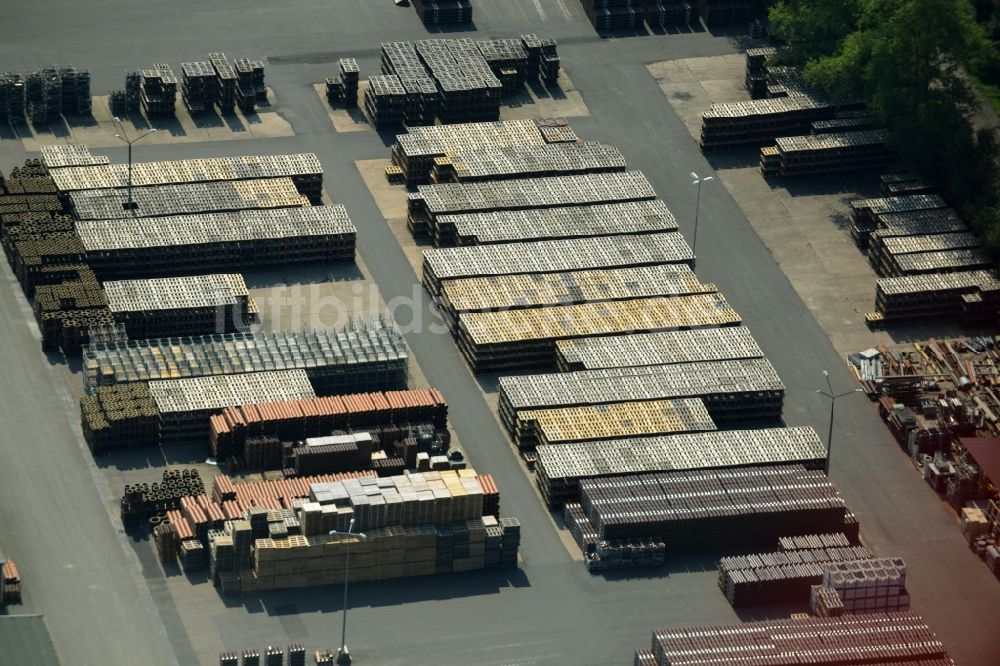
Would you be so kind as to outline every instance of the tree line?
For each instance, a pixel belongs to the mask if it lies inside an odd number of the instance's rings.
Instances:
[[[770,9],[771,33],[788,44],[775,56],[774,63],[799,66],[807,83],[833,96],[866,101],[876,118],[890,130],[893,145],[904,162],[915,165],[935,181],[971,228],[979,234],[985,248],[1000,258],[1000,150],[996,128],[975,128],[973,120],[978,104],[972,79],[1000,87],[1000,0],[778,0]]]

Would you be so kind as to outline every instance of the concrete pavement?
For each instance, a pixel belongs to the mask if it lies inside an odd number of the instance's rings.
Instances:
[[[3,385],[3,421],[16,424],[4,439],[0,484],[1,507],[43,507],[0,516],[8,551],[30,553],[25,572],[56,575],[27,594],[34,611],[46,613],[56,644],[65,656],[78,632],[94,637],[83,645],[91,656],[113,648],[122,656],[155,654],[165,664],[174,660],[162,647],[165,633],[180,663],[210,663],[218,650],[300,641],[312,649],[336,644],[339,602],[338,589],[278,592],[233,602],[171,570],[165,576],[145,542],[127,550],[109,510],[114,501],[79,445],[76,406],[59,398],[53,371],[46,367],[11,283],[3,288]],[[419,331],[406,336],[430,383],[443,389],[454,424],[475,467],[494,474],[502,490],[502,513],[519,517],[524,525],[522,570],[353,586],[350,645],[372,663],[501,664],[627,664],[633,648],[647,643],[653,626],[731,622],[738,618],[714,585],[713,555],[672,560],[667,577],[589,576],[563,546],[450,337]],[[412,10],[364,0],[284,4],[255,1],[231,8],[184,0],[138,12],[119,0],[106,3],[97,17],[89,5],[59,0],[11,7],[0,33],[0,68],[37,68],[54,60],[92,68],[95,92],[121,86],[121,69],[205,58],[206,52],[223,49],[231,56],[268,56],[267,80],[277,93],[277,110],[293,127],[296,137],[143,147],[138,160],[155,160],[220,155],[315,151],[325,167],[328,193],[347,207],[359,231],[359,248],[386,301],[409,297],[417,280],[354,166],[354,160],[386,157],[386,138],[369,131],[337,135],[311,85],[329,73],[340,56],[357,56],[364,75],[377,69],[378,41],[428,37]],[[950,514],[918,478],[867,402],[862,399],[840,404],[832,475],[861,521],[864,538],[878,552],[906,558],[915,610],[924,614],[961,664],[988,664],[1000,634],[1000,586],[965,547]],[[593,115],[569,120],[580,136],[619,145],[632,167],[643,170],[689,234],[695,197],[686,173],[712,171],[643,65],[658,60],[735,52],[737,42],[703,33],[600,40],[571,0],[475,0],[477,32],[457,36],[506,37],[528,32],[559,37],[562,60]],[[715,282],[748,324],[788,386],[785,420],[825,432],[827,407],[813,392],[829,368],[837,387],[854,386],[845,366],[727,192],[721,187],[703,196],[698,248],[700,279]],[[102,596],[62,566],[80,538],[86,544],[75,562],[99,561]],[[7,169],[23,159],[18,143],[0,136],[0,168]],[[62,488],[61,500],[45,502],[47,481]],[[68,525],[69,530],[32,530],[40,515],[47,525]],[[62,417],[29,420],[18,415],[42,413],[41,406]],[[41,442],[47,457],[33,456],[26,442]],[[122,162],[123,149],[96,150]],[[432,316],[421,301],[420,315]]]

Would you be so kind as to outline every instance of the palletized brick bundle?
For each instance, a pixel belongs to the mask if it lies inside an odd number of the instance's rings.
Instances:
[[[247,435],[270,435],[288,441],[328,435],[334,430],[355,429],[388,424],[430,423],[440,430],[447,427],[447,405],[442,395],[435,389],[415,389],[417,390],[380,392],[270,403],[250,404],[228,408],[210,419],[210,448],[217,457],[243,452]]]
[[[456,472],[433,472],[384,478],[363,478],[320,482],[310,486],[310,502],[296,502],[298,517],[285,532],[281,526],[290,524],[283,516],[290,512],[248,507],[241,514],[225,521],[221,529],[207,530],[212,578],[224,593],[342,583],[347,549],[351,550],[351,580],[372,580],[516,566],[521,527],[516,519],[482,515],[493,486],[470,469]],[[226,477],[216,477],[214,499],[222,499],[227,512],[244,484],[232,484]],[[346,531],[354,518],[354,531],[364,531],[366,540],[327,536],[330,530]],[[293,480],[292,493],[302,489],[302,480]]]

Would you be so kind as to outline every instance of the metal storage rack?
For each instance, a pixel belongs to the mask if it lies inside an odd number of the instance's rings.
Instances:
[[[196,276],[138,280],[108,281],[103,284],[108,307],[117,322],[121,324],[130,338],[143,339],[175,336],[233,332],[247,328],[254,321],[256,307],[248,292],[242,274],[211,274]]]
[[[238,79],[237,88],[237,103],[242,113],[247,114],[254,112],[258,103],[267,103],[267,89],[265,83],[265,76],[264,65],[262,61],[239,58],[234,60],[235,71]]]
[[[821,470],[807,470],[800,466],[786,466],[665,472],[622,477],[585,479],[580,481],[580,504],[602,539],[657,537],[664,539],[668,551],[675,552],[708,547],[745,548],[772,544],[781,536],[813,533],[816,529],[834,531],[845,522],[846,502]]]
[[[710,415],[719,427],[737,427],[741,424],[774,422],[780,418],[785,388],[770,362],[764,359],[722,361],[533,375],[506,376],[500,378],[498,416],[512,438],[517,434],[520,413],[524,410],[686,397],[698,397],[704,400]]]
[[[20,73],[4,72],[0,74],[0,120],[4,120],[12,126],[24,125],[26,121],[25,106],[26,94],[24,77]]]
[[[645,18],[646,0],[581,0],[584,12],[596,30],[620,30],[631,29],[641,26]]]
[[[202,113],[213,110],[218,93],[215,71],[209,62],[186,62],[181,64],[182,72],[182,98],[189,113],[194,114]]]
[[[292,262],[354,261],[356,230],[342,205],[279,209],[257,209],[226,213],[115,220],[82,220],[76,222],[77,242],[88,263],[102,279],[114,277],[145,277],[210,271],[222,265],[235,270],[282,265]]]
[[[754,48],[746,50],[746,63],[745,86],[747,91],[753,99],[760,99],[766,97],[768,85],[766,63],[767,59],[777,53],[777,49],[770,47]]]
[[[141,108],[146,117],[174,117],[176,100],[177,80],[168,64],[154,64],[154,69],[141,70],[141,92],[140,96]],[[126,97],[128,94],[128,77],[126,83]]]
[[[25,95],[26,107],[27,112],[34,124],[48,124],[59,120],[62,114],[62,82],[58,72],[55,68],[49,68],[36,72],[28,73],[26,77]]]
[[[198,377],[174,380],[155,380],[148,383],[149,391],[159,414],[159,436],[161,445],[208,442],[209,434],[209,420],[212,414],[228,407],[245,404],[311,398],[316,396],[304,370],[284,370],[280,371]]]
[[[557,508],[565,502],[579,501],[579,481],[598,477],[605,478],[666,471],[800,464],[810,469],[822,469],[826,456],[825,447],[811,427],[746,429],[590,442],[539,447],[535,482],[549,508]]]
[[[561,339],[624,334],[639,330],[650,331],[735,325],[742,323],[739,316],[718,293],[670,298],[652,298],[495,312],[466,313],[459,315],[456,338],[460,350],[474,372],[479,373],[531,368],[547,369],[556,367],[555,343]]]
[[[538,446],[552,446],[630,437],[648,437],[677,433],[713,431],[717,428],[708,413],[702,400],[695,398],[672,399],[524,411],[519,414],[518,448],[532,449]]]
[[[502,86],[472,39],[422,40],[415,43],[416,51],[438,88],[438,117],[444,123],[495,121],[499,120]]]
[[[90,89],[90,72],[86,70],[79,70],[72,65],[58,69],[58,74],[61,81],[62,93],[61,107],[63,115],[74,115],[87,116],[91,114],[92,106],[92,99]]]
[[[436,216],[431,232],[436,247],[450,247],[456,245],[477,245],[591,237],[596,236],[616,236],[678,231],[677,221],[661,199],[605,204],[483,213],[473,213]]]
[[[741,326],[648,333],[605,337],[562,340],[556,342],[557,363],[560,371],[568,372],[574,371],[712,361],[762,358],[763,354],[749,330]]]
[[[412,42],[389,42],[381,44],[381,70],[383,74],[397,75],[405,91],[405,124],[409,127],[420,125],[433,125],[438,109],[438,89],[420,59]]]
[[[378,75],[369,78],[368,87],[365,93],[365,111],[377,130],[389,127],[402,127],[406,121],[407,99],[407,94],[398,76],[394,75]]]
[[[525,84],[529,76],[529,64],[528,53],[522,39],[497,39],[477,41],[477,47],[495,75],[501,82],[503,96],[516,94]]]
[[[618,172],[521,179],[510,181],[436,184],[418,186],[418,192],[408,194],[407,226],[415,236],[426,235],[436,224],[437,215],[585,205],[629,201],[651,200],[656,198],[655,192],[641,171]]]
[[[425,26],[455,24],[467,24],[472,22],[473,12],[473,7],[470,0],[414,0],[413,4],[419,17]]]
[[[646,0],[645,7],[645,22],[652,29],[661,29],[671,26],[691,25],[693,17],[697,21],[693,13],[693,4],[684,0]]]
[[[68,195],[69,205],[76,218],[82,220],[123,219],[134,217],[152,217],[224,211],[237,211],[259,208],[291,208],[311,205],[309,199],[301,195],[290,177],[228,181],[217,181],[176,185],[163,185],[140,187],[132,190],[132,199],[137,206],[134,216],[123,207],[129,200],[127,191],[120,189],[101,189],[74,191]]]
[[[432,296],[440,295],[443,281],[455,279],[533,273],[557,273],[573,271],[648,266],[670,263],[690,265],[693,259],[690,249],[678,232],[614,237],[597,237],[510,244],[497,244],[425,250],[422,270],[424,286]]]
[[[160,379],[179,379],[199,376],[294,369],[304,369],[318,395],[326,395],[402,389],[407,385],[409,352],[402,335],[392,323],[380,318],[369,322],[355,321],[341,329],[325,329],[309,331],[249,332],[151,340],[119,340],[103,343],[92,342],[84,351],[83,367],[84,389],[91,393],[99,386]]]
[[[432,183],[451,183],[520,178],[625,171],[627,165],[623,156],[616,147],[595,142],[580,142],[511,147],[495,149],[479,149],[450,151],[445,157],[435,159],[431,177]]]
[[[663,264],[664,265],[558,273],[535,273],[444,281],[441,296],[441,308],[453,323],[460,313],[481,312],[655,297],[684,296],[717,292],[715,284],[701,284],[687,265]]]
[[[224,53],[220,52],[209,53],[210,64],[215,74],[215,89],[216,93],[214,103],[222,115],[230,115],[234,113],[238,94],[238,76]]]

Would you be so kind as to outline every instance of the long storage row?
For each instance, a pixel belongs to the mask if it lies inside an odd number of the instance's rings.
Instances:
[[[99,386],[164,379],[177,379],[208,375],[235,374],[283,369],[304,369],[318,395],[405,388],[407,381],[408,350],[398,328],[382,318],[368,322],[356,321],[341,329],[326,329],[310,331],[244,332],[187,337],[103,342],[92,342],[84,351],[83,370],[85,388],[90,394]]]
[[[431,177],[432,183],[468,182],[621,171],[626,169],[625,159],[616,147],[595,142],[580,142],[521,146],[504,148],[460,150],[449,151],[446,156],[435,159]]]
[[[141,187],[131,190],[132,203],[137,207],[130,211],[126,208],[129,202],[129,191],[120,189],[101,189],[72,191],[68,195],[70,208],[78,220],[115,220],[133,217],[152,217],[253,209],[309,207],[310,199],[300,194],[291,178],[279,178],[205,182]]]
[[[719,293],[686,296],[641,298],[624,301],[596,302],[525,309],[464,313],[459,315],[456,334],[459,348],[474,372],[492,372],[526,368],[554,368],[556,364],[555,343],[562,339],[628,334],[637,331],[657,331],[738,325],[742,320]]]
[[[618,368],[709,361],[762,358],[763,354],[748,328],[740,326],[673,331],[605,337],[559,340],[556,344],[557,363],[560,370],[565,372],[609,368]]]
[[[310,437],[323,437],[334,431],[382,426],[417,424],[430,424],[440,431],[447,428],[447,404],[441,394],[434,389],[417,389],[409,391],[378,392],[321,398],[310,398],[258,404],[254,402],[234,404],[212,416],[209,421],[209,444],[214,456],[224,457],[235,452],[243,452],[249,437],[275,437],[284,441],[300,441]]]
[[[637,650],[634,663],[643,666],[680,666],[731,661],[734,654],[739,654],[742,660],[761,666],[777,666],[788,663],[790,657],[799,663],[822,663],[848,665],[880,663],[909,664],[916,666],[954,666],[942,644],[920,616],[907,613],[872,613],[828,618],[813,617],[759,621],[730,625],[672,628],[653,631],[651,650]]]
[[[160,380],[99,387],[93,396],[85,396],[80,400],[83,434],[91,450],[96,453],[111,449],[208,442],[210,415],[227,407],[246,403],[311,398],[316,395],[303,369],[201,377],[173,380]]]
[[[289,178],[299,187],[300,193],[309,196],[322,187],[323,170],[316,155],[312,153],[294,154],[262,155],[192,159],[154,162],[137,162],[132,165],[132,183],[134,187],[169,185],[223,181]],[[107,164],[107,158],[91,155],[86,146],[73,146],[72,154],[64,147],[62,151],[55,152],[52,147],[43,147],[42,159],[60,192],[128,187],[129,170],[127,164]]]
[[[799,466],[720,470],[681,471],[624,477],[589,479],[580,481],[580,504],[601,538],[612,539],[658,537],[663,538],[670,553],[709,547],[746,548],[773,543],[781,536],[838,530],[844,523],[847,508],[843,499],[822,471],[807,470]]]
[[[657,198],[653,189],[641,171],[587,174],[495,182],[452,183],[418,186],[418,191],[408,196],[407,227],[417,236],[425,236],[439,214],[477,213],[534,208],[543,208],[629,201],[651,200]]]
[[[958,317],[964,323],[973,324],[988,320],[995,315],[1000,305],[1000,279],[991,271],[980,270],[968,272],[934,273],[879,279],[876,283],[876,309],[888,320],[914,320],[947,317]]]
[[[433,125],[409,127],[407,132],[398,135],[391,151],[392,163],[401,168],[407,186],[429,182],[435,158],[445,157],[451,150],[468,150],[547,144],[544,128],[555,124],[553,120],[540,119],[536,120],[514,120],[494,122],[467,123],[452,125]],[[385,69],[385,55],[383,55],[383,69]]]
[[[659,233],[678,231],[677,221],[661,199],[603,204],[509,211],[435,216],[429,232],[436,247],[477,245],[605,236]]]
[[[659,265],[666,263],[691,265],[693,254],[679,233],[663,233],[614,237],[599,237],[436,249],[424,251],[422,271],[424,286],[432,296],[440,295],[444,281],[465,278],[523,274],[550,273]]]
[[[343,205],[335,204],[330,206],[311,206],[278,210],[242,210],[234,212],[110,220],[83,220],[75,223],[86,261],[101,278],[143,277],[203,272],[222,265],[239,270],[285,265],[290,263],[354,261],[356,230]]]
[[[540,447],[537,452],[536,483],[549,508],[554,508],[579,499],[579,484],[581,480],[599,477],[626,476],[644,473],[715,468],[737,468],[789,464],[799,464],[812,469],[821,468],[826,458],[825,448],[811,427],[721,431],[614,440]]]
[[[610,270],[591,270],[560,273],[535,273],[449,280],[444,282],[441,297],[441,305],[452,320],[462,313],[481,312],[657,297],[682,296],[716,293],[715,285],[700,283],[692,270],[684,264],[663,264],[652,266],[633,267]]]
[[[500,377],[498,415],[512,437],[517,433],[521,414],[525,410],[685,397],[699,397],[703,399],[713,420],[721,427],[738,427],[740,423],[776,421],[780,417],[784,394],[784,386],[771,364],[765,359],[723,361],[545,374]]]
[[[518,428],[515,438],[519,448],[531,449],[537,446],[559,445],[628,437],[655,436],[677,433],[712,431],[717,429],[700,398],[681,398],[672,399],[522,411],[519,415]]]
[[[894,152],[885,145],[889,134],[884,130],[863,130],[859,131],[834,132],[815,135],[779,137],[774,147],[761,149],[760,168],[764,176],[776,175],[784,178],[793,178],[841,173],[883,168],[894,158]]]

